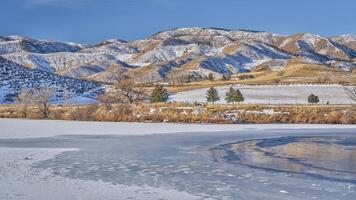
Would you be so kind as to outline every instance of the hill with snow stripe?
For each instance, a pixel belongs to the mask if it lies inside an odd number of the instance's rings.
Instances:
[[[60,76],[56,75],[52,73],[39,70],[35,70],[24,67],[19,65],[0,56],[0,103],[10,103],[15,101],[17,96],[21,90],[26,88],[30,89],[34,89],[42,87],[54,88],[55,94],[52,100],[54,102],[59,102],[63,101],[64,97],[64,92],[74,101],[80,101],[77,103],[84,103],[88,101],[91,101],[96,98],[98,94],[104,90],[104,86],[101,84],[96,82],[83,80]]]
[[[240,30],[230,30],[214,28],[194,28],[182,28],[159,32],[147,38],[141,40],[127,41],[116,39],[107,40],[95,45],[85,45],[70,43],[40,40],[17,36],[0,37],[0,54],[5,58],[22,66],[63,76],[82,79],[91,79],[96,81],[111,82],[110,77],[124,76],[138,79],[142,82],[149,81],[159,81],[170,78],[178,73],[182,76],[206,77],[210,72],[220,77],[224,74],[234,74],[253,70],[267,64],[276,63],[281,63],[277,68],[282,69],[288,61],[297,58],[304,63],[318,64],[347,71],[353,70],[356,66],[356,50],[354,44],[356,40],[354,35],[344,35],[327,38],[322,36],[308,33],[302,33],[291,35],[285,35],[263,32]]]

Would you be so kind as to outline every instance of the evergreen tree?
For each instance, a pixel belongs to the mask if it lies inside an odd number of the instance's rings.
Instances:
[[[207,93],[206,97],[208,103],[209,102],[215,103],[215,102],[220,100],[220,98],[217,90],[213,87],[211,87],[208,91],[207,89]]]
[[[320,100],[319,100],[318,96],[317,96],[313,94],[309,95],[308,99],[308,103],[315,103],[313,104],[319,103]]]
[[[214,81],[215,78],[214,77],[213,73],[209,73],[208,76],[208,80],[210,81]]]
[[[221,80],[226,81],[231,80],[231,75],[229,74],[224,74],[221,79]]]
[[[228,102],[226,103],[237,102],[243,102],[244,100],[244,98],[242,94],[239,89],[235,89],[232,87],[231,86],[229,90],[226,94],[226,98],[224,99]]]
[[[192,81],[192,76],[190,75],[188,75],[186,83],[191,83]]]
[[[168,99],[168,93],[166,89],[162,86],[158,85],[156,85],[154,90],[152,91],[150,99],[152,103],[162,102],[166,102]]]

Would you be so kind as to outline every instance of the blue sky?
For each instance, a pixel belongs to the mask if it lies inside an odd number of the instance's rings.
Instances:
[[[356,34],[356,0],[350,0],[0,0],[0,35],[24,35],[37,38],[88,43],[95,43],[105,39],[114,38],[119,38],[127,40],[137,39],[146,37],[158,31],[179,27],[189,27],[193,26],[206,27],[214,27],[236,29],[247,29],[260,30],[286,34],[302,32],[310,32],[327,36],[332,35],[349,33]]]

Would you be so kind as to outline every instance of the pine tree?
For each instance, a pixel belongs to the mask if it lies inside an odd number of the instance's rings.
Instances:
[[[224,74],[221,79],[221,80],[226,81],[231,80],[231,75],[229,74]]]
[[[211,87],[208,91],[207,89],[207,93],[206,97],[208,103],[209,102],[215,103],[215,102],[220,100],[220,98],[217,90],[213,87]]]
[[[226,94],[226,98],[224,99],[228,102],[226,103],[237,102],[243,102],[244,100],[244,98],[242,94],[239,89],[235,89],[232,87],[231,86],[229,90]]]
[[[162,86],[158,85],[156,85],[154,90],[152,91],[150,100],[151,100],[152,103],[162,102],[166,102],[168,99],[168,93],[166,89]]]
[[[317,96],[313,94],[309,95],[308,99],[308,103],[315,103],[313,104],[319,103],[320,100],[319,100],[318,96]]]
[[[208,80],[210,81],[214,81],[215,78],[214,77],[213,73],[209,73],[208,76]]]

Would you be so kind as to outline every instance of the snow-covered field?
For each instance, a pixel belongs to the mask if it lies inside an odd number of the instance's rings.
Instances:
[[[245,99],[244,103],[271,104],[308,104],[307,99],[309,95],[313,93],[318,96],[320,100],[320,104],[325,104],[328,102],[331,104],[352,104],[356,103],[348,94],[347,90],[356,89],[356,87],[351,86],[331,85],[260,85],[256,86],[238,85],[233,85],[234,88],[238,88],[242,93]],[[170,95],[170,101],[183,102],[206,102],[206,92],[208,88],[204,88],[202,89],[197,89],[176,93]],[[221,87],[217,87],[220,97],[220,101],[217,103],[226,103],[225,98],[225,94],[228,90],[230,86],[225,86]]]
[[[47,200],[51,199],[62,200],[72,199],[95,200],[123,200],[127,199],[146,200],[164,199],[169,200],[222,199],[235,199],[239,197],[247,199],[263,199],[267,195],[272,199],[324,199],[351,199],[355,193],[355,184],[305,178],[300,178],[281,173],[270,173],[241,166],[237,169],[223,163],[212,162],[208,147],[239,139],[315,134],[350,134],[356,130],[355,125],[237,125],[154,124],[136,123],[82,122],[24,120],[8,119],[0,119],[0,199],[29,200]]]

